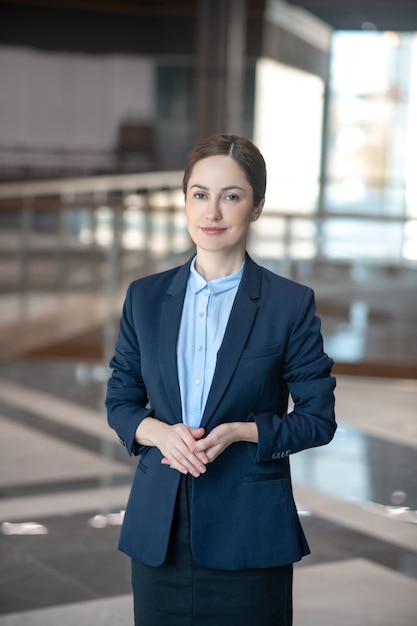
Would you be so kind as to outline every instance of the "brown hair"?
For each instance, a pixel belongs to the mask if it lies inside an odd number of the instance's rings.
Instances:
[[[201,160],[213,156],[230,156],[242,168],[253,191],[253,198],[254,206],[258,206],[265,195],[266,185],[266,168],[264,159],[258,148],[247,138],[239,135],[229,134],[217,134],[204,139],[193,148],[188,155],[184,169],[183,186],[184,195],[186,195],[188,182],[195,164]]]

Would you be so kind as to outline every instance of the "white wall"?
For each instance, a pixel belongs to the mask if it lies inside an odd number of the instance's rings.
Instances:
[[[146,122],[153,121],[156,115],[155,72],[154,64],[151,58],[116,54],[95,56],[79,53],[57,52],[46,52],[29,49],[0,46],[0,149],[18,149],[110,150],[114,148],[117,140],[117,129],[121,121],[130,118]]]

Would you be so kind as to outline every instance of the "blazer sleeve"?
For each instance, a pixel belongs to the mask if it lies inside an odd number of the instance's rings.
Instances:
[[[281,415],[271,412],[260,413],[252,416],[258,425],[259,438],[257,462],[265,462],[285,457],[304,449],[327,444],[333,438],[336,428],[334,408],[335,403],[334,392],[336,381],[331,375],[333,360],[324,353],[320,319],[315,314],[316,309],[313,291],[307,287],[298,312],[290,330],[285,352],[282,377],[294,402],[293,411]]]
[[[115,349],[115,353],[109,364],[113,371],[107,385],[106,404],[109,425],[117,432],[121,444],[126,447],[129,455],[139,455],[142,447],[135,442],[135,433],[142,420],[150,415],[152,411],[148,404],[148,396],[141,372],[141,358],[140,347],[134,325],[132,306],[132,284],[128,289],[123,309],[120,325],[120,329]]]

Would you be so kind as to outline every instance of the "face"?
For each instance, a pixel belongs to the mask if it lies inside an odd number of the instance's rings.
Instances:
[[[250,223],[259,217],[263,204],[263,200],[257,208],[253,206],[253,190],[240,166],[231,158],[227,156],[213,156],[198,161],[194,166],[187,185],[186,200],[185,204],[188,228],[190,235],[197,247],[197,251],[202,250],[209,252],[222,252],[226,254],[234,254],[241,259],[244,255]]]

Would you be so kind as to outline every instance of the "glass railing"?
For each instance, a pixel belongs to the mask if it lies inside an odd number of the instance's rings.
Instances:
[[[43,320],[44,324],[25,341],[34,347],[43,333],[66,335],[61,326],[69,326],[66,336],[101,327],[104,359],[112,351],[122,300],[127,284],[136,277],[178,264],[192,253],[192,245],[187,232],[182,189],[182,172],[174,171],[6,184],[0,184],[0,323],[4,332],[17,333],[24,345],[23,320]],[[415,364],[415,320],[417,281],[417,220],[395,215],[378,215],[372,210],[305,213],[276,211],[266,205],[262,219],[253,225],[248,250],[260,262],[278,273],[311,285],[315,289],[325,337],[329,350],[337,360],[348,363],[385,358],[396,363]],[[4,338],[0,356],[6,358],[12,339]],[[18,341],[13,341],[14,356],[25,355],[24,348],[19,354]]]

